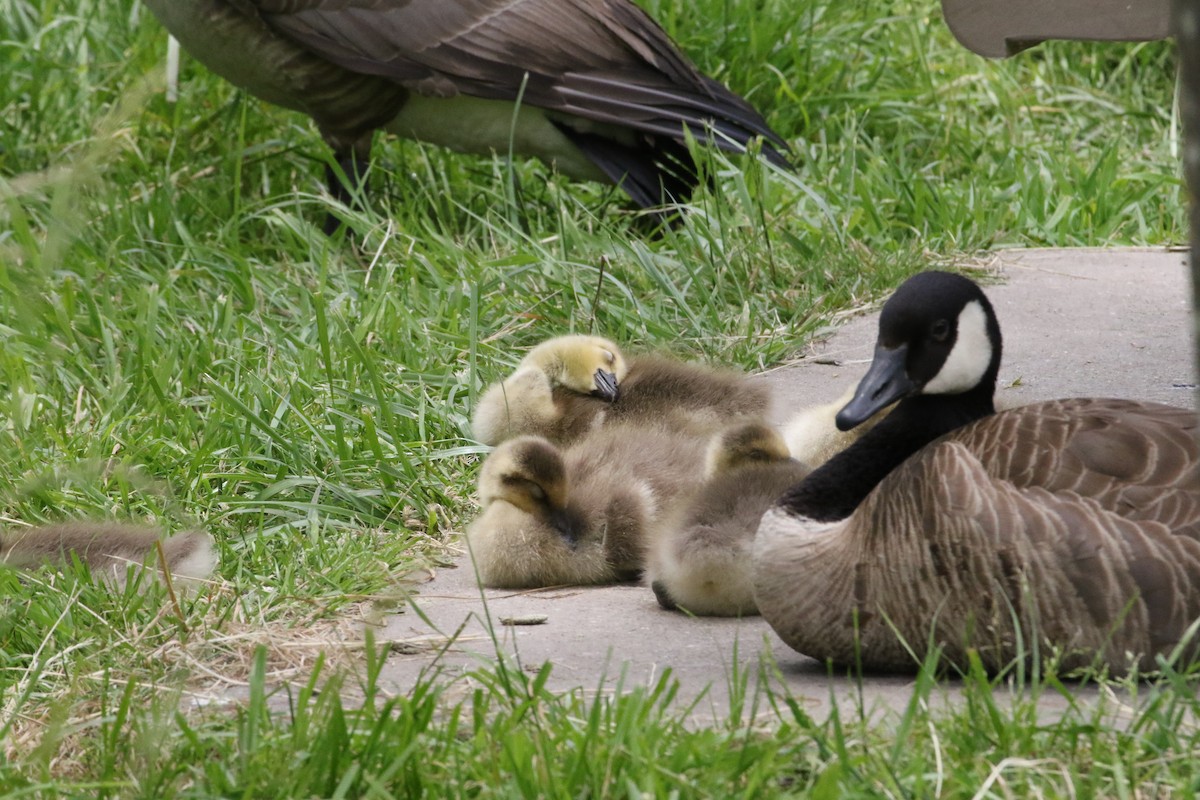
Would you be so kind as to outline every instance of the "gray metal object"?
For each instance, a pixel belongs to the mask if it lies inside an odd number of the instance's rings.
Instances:
[[[1008,57],[1048,39],[1134,41],[1163,39],[1169,34],[1170,0],[942,0],[943,15],[948,26],[962,45],[981,55],[994,58]]]
[[[1048,39],[1132,41],[1152,40],[1175,36],[1179,57],[1179,98],[1185,143],[1183,161],[1186,185],[1191,188],[1190,221],[1193,309],[1200,309],[1200,206],[1196,201],[1200,191],[1200,0],[941,0],[945,22],[960,43],[982,56],[997,58],[1010,56]],[[1200,315],[1192,313],[1193,339],[1197,344],[1196,376],[1200,377]]]
[[[1190,210],[1192,297],[1192,309],[1200,309],[1200,206],[1197,202],[1197,196],[1200,192],[1200,0],[1176,0],[1172,5],[1172,33],[1176,37],[1179,59],[1179,96],[1185,143],[1183,161],[1186,185],[1190,188],[1191,199]],[[1200,315],[1192,313],[1193,337],[1197,343],[1197,375],[1200,376]]]

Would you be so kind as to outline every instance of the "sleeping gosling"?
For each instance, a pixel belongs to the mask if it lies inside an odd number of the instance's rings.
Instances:
[[[704,483],[672,514],[648,550],[645,578],[663,608],[670,610],[680,609],[695,615],[744,616],[758,614],[754,599],[751,555],[754,536],[762,516],[786,490],[807,475],[809,467],[792,458],[780,434],[764,423],[749,423],[728,428],[713,437],[708,447]]]
[[[705,437],[724,426],[764,416],[770,407],[769,388],[739,372],[689,363],[657,355],[643,355],[626,360],[613,342],[597,337],[574,335],[552,338],[533,348],[508,379],[489,388],[479,402],[472,425],[476,439],[491,446],[518,435],[539,435],[561,444],[569,444],[601,426],[615,422],[657,425],[689,435]]]
[[[610,583],[637,579],[644,566],[647,539],[669,510],[674,499],[683,496],[701,476],[704,441],[691,437],[681,437],[658,426],[606,426],[573,445],[562,449],[543,437],[521,436],[501,444],[484,463],[479,479],[480,515],[467,530],[467,541],[481,584],[497,589]]]
[[[628,365],[616,345],[600,337],[581,335],[566,335],[545,341],[530,350],[510,377],[489,387],[478,403],[472,422],[474,436],[480,442],[494,446],[508,439],[523,435],[539,435],[560,443],[572,442],[602,420],[607,406],[618,398],[620,384],[628,373]]]

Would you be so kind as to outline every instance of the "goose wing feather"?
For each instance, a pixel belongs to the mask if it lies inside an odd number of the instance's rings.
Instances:
[[[193,56],[229,81],[274,104],[311,115],[335,149],[348,146],[395,117],[410,94],[404,86],[379,77],[340,67],[297,43],[285,33],[267,24],[268,9],[252,0],[144,0],[147,7]]]
[[[814,657],[884,669],[911,669],[932,637],[951,663],[966,664],[968,647],[976,650],[989,668],[998,669],[1050,642],[1062,653],[1064,668],[1100,662],[1119,672],[1134,664],[1146,670],[1176,646],[1200,610],[1200,482],[1196,477],[1195,414],[1163,406],[1107,400],[1074,400],[1046,403],[1002,413],[944,437],[894,470],[844,523],[811,524],[800,536],[778,508],[765,519],[756,544],[756,596],[762,613],[791,646]],[[1155,496],[1153,503],[1130,502]]]
[[[787,147],[748,103],[697,71],[655,22],[631,3],[606,0],[484,0],[242,0],[253,3],[262,19],[273,29],[350,72],[387,78],[422,94],[449,97],[461,94],[490,99],[513,100],[519,96],[532,105],[593,120],[678,138],[685,123],[703,140],[702,122],[710,119],[721,134],[716,144],[726,136],[740,147],[757,135],[781,147]],[[787,160],[769,145],[763,153],[781,166]]]
[[[1195,472],[1200,459],[1195,433],[1197,419],[1194,412],[1161,404],[1102,398],[1076,398],[1044,402],[1012,409],[958,431],[951,436],[976,454],[989,476],[1005,479],[1017,488],[1040,487],[1051,492],[1070,492],[1090,498],[1103,508],[1129,518],[1159,521],[1171,528],[1185,527],[1200,519],[1200,494]]]

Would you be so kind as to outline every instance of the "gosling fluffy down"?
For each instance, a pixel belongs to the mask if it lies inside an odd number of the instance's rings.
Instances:
[[[539,435],[560,443],[572,442],[604,419],[605,409],[617,398],[620,384],[628,374],[629,367],[616,345],[600,337],[581,335],[566,335],[545,341],[530,350],[510,377],[489,387],[477,405],[472,424],[475,439],[492,446],[520,435]]]
[[[715,434],[707,450],[706,480],[670,517],[649,549],[645,577],[663,608],[670,610],[681,609],[694,615],[743,616],[758,614],[753,594],[752,553],[754,536],[763,514],[789,488],[808,474],[808,467],[792,458],[780,434],[764,423],[746,423]]]
[[[782,436],[791,457],[812,469],[816,469],[851,445],[886,415],[886,410],[850,431],[840,431],[836,424],[836,414],[854,398],[856,386],[851,385],[837,401],[804,409],[788,419],[783,425]]]
[[[563,449],[543,437],[524,436],[504,442],[485,462],[480,475],[478,490],[483,509],[467,531],[467,540],[481,584],[497,588],[523,588],[560,585],[608,583],[636,579],[644,566],[646,541],[676,498],[701,478],[705,442],[653,427],[607,426],[574,445]]]
[[[160,572],[157,543],[161,540],[167,570],[184,584],[193,584],[205,580],[216,567],[217,559],[211,535],[200,531],[185,531],[164,539],[158,529],[122,523],[80,521],[3,532],[0,536],[0,563],[25,569],[46,565],[63,567],[76,559],[87,565],[93,575],[123,588],[131,565]]]
[[[704,437],[724,426],[765,416],[770,407],[770,394],[766,386],[736,371],[683,362],[662,356],[644,355],[627,360],[613,342],[599,337],[572,335],[553,338],[533,348],[509,378],[489,388],[479,402],[472,425],[477,440],[494,445],[518,435],[539,435],[561,444],[569,444],[601,426],[613,423],[650,424],[685,434]]]

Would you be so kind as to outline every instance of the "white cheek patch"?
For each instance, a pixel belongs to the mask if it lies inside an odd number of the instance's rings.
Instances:
[[[939,372],[922,389],[922,394],[953,394],[965,392],[978,386],[991,362],[993,353],[991,341],[988,336],[986,314],[980,302],[974,299],[964,307],[957,320],[957,334],[954,346]]]

